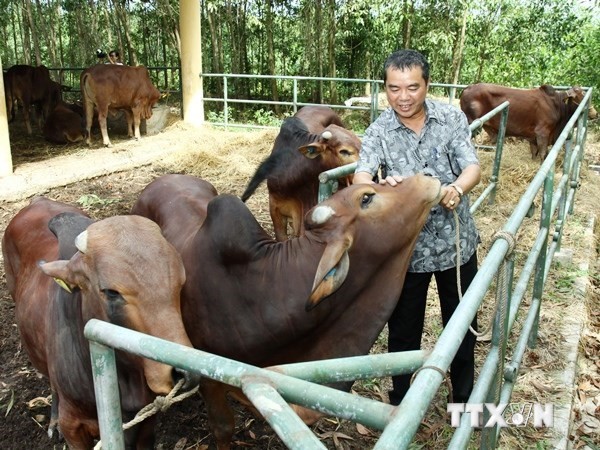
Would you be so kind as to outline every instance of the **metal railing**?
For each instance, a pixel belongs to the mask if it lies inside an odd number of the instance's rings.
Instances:
[[[181,94],[182,89],[181,84],[181,68],[176,66],[147,66],[150,76],[153,83],[159,90],[162,94]],[[80,73],[88,67],[67,67],[65,68],[49,68],[53,79],[60,83],[63,87],[64,92],[68,95],[73,93],[80,95]]]
[[[300,107],[317,105],[330,107],[334,109],[368,111],[371,123],[378,115],[380,110],[379,101],[380,87],[384,80],[339,78],[272,75],[262,75],[202,73],[200,78],[222,78],[222,87],[223,97],[203,97],[204,102],[223,103],[223,121],[208,121],[214,125],[226,127],[251,128],[275,128],[275,126],[254,125],[250,124],[233,122],[229,120],[229,112],[232,104],[250,104],[254,105],[285,106],[290,107],[294,114]],[[365,85],[360,92],[367,91],[371,94],[364,97],[369,100],[369,106],[354,106],[343,104],[323,102],[319,103],[302,102],[299,84],[313,82],[321,83],[325,82],[338,83],[357,83]],[[291,83],[287,100],[276,101],[272,100],[233,98],[229,96],[230,79],[243,79],[276,80]],[[439,83],[430,83],[430,87],[434,89],[443,89],[448,91],[449,104],[453,102],[457,89],[463,89],[467,85],[458,85]]]
[[[488,196],[490,204],[494,202],[498,182],[505,135],[509,109],[509,102],[506,101],[501,104],[480,118],[473,121],[470,125],[470,129],[473,136],[477,134],[485,122],[498,114],[501,114],[497,140],[495,147],[495,157],[489,184],[482,193],[473,203],[470,209],[472,214],[478,208]],[[318,201],[320,202],[331,196],[339,188],[338,179],[353,174],[357,166],[357,163],[352,163],[322,172],[319,176],[319,182]]]
[[[408,448],[441,384],[454,356],[481,304],[499,273],[496,291],[498,306],[495,311],[490,349],[480,370],[469,403],[509,403],[526,346],[535,347],[544,286],[554,254],[558,249],[567,220],[573,209],[575,193],[578,185],[587,129],[587,109],[592,93],[590,89],[552,148],[485,257],[476,276],[430,353],[421,351],[373,355],[327,361],[309,362],[277,367],[277,371],[258,368],[95,320],[86,324],[85,335],[90,341],[101,434],[104,448],[124,449],[115,361],[113,347],[200,374],[205,377],[242,388],[252,403],[261,411],[285,444],[292,449],[324,448],[322,444],[293,412],[287,403],[299,404],[324,413],[360,423],[383,431],[373,450],[392,450]],[[414,372],[421,367],[401,404],[397,407],[312,383],[369,378]],[[542,196],[539,231],[518,274],[511,257],[514,239],[539,192]],[[465,412],[448,448],[467,449],[472,431],[469,414]],[[526,317],[512,353],[508,352],[506,345],[518,312]],[[496,448],[500,428],[483,429],[480,449]],[[556,160],[564,145],[565,151],[561,177],[555,187]],[[522,299],[533,276],[532,301],[528,308],[522,307]],[[567,140],[576,123],[575,143]],[[336,370],[320,370],[334,366]],[[277,405],[276,411],[267,405]],[[502,364],[510,356],[509,363]]]

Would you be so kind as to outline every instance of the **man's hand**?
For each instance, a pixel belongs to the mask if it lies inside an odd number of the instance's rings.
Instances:
[[[388,184],[391,186],[395,186],[402,182],[404,178],[398,175],[394,175],[392,176],[387,176],[386,178],[379,180],[379,184],[384,185],[384,184]]]
[[[440,205],[449,210],[452,211],[457,207],[461,200],[461,197],[458,192],[453,186],[446,186],[442,187],[442,191],[443,195],[441,202],[440,200]]]

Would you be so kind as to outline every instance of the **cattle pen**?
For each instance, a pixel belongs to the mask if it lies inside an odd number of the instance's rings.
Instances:
[[[462,338],[468,332],[468,326],[489,291],[494,287],[497,304],[494,318],[490,349],[478,376],[469,404],[508,405],[510,401],[525,350],[536,345],[544,288],[555,254],[560,251],[561,240],[574,206],[574,200],[580,181],[580,172],[587,131],[586,107],[591,100],[591,89],[557,140],[502,229],[494,236],[492,245],[481,265],[480,270],[453,317],[443,331],[431,353],[392,356],[385,360],[369,356],[353,361],[333,361],[334,370],[325,362],[319,362],[316,370],[310,363],[278,368],[283,374],[252,367],[186,348],[95,322],[86,327],[88,338],[103,343],[94,347],[98,394],[100,398],[114,399],[115,386],[111,359],[112,346],[190,370],[196,370],[204,376],[241,387],[289,448],[324,448],[287,405],[288,401],[383,430],[375,449],[408,448],[433,398],[444,381],[446,372]],[[323,384],[334,380],[384,376],[405,371],[415,372],[414,382],[405,399],[396,410],[386,404],[358,398],[341,392],[333,392],[317,383],[305,384],[309,380]],[[518,232],[525,218],[531,218],[536,208],[535,198],[540,197],[538,234],[522,265],[518,269],[513,256]],[[100,412],[102,439],[107,448],[123,448],[119,405],[113,402]],[[476,409],[463,413],[448,448],[466,448],[474,431],[470,415],[480,415]],[[481,429],[480,448],[495,448],[501,429],[496,410],[484,409],[483,425],[492,419],[492,426]],[[540,412],[542,424],[548,426],[553,419],[556,426],[570,413],[565,405],[554,405],[552,418],[547,409]],[[520,330],[515,330],[516,345],[511,349],[506,345],[518,315],[525,318]],[[485,190],[488,194],[472,204],[476,210],[486,197],[492,203],[495,184]],[[532,281],[529,306],[522,302]],[[499,171],[501,163],[501,146],[495,157]],[[556,176],[560,155],[562,159],[562,173]],[[340,368],[347,365],[353,368],[350,374]],[[494,183],[498,182],[502,173],[498,172]]]

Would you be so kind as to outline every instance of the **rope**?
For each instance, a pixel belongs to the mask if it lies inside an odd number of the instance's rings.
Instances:
[[[124,431],[134,426],[158,412],[163,412],[170,408],[173,404],[181,401],[189,397],[197,392],[200,386],[198,386],[175,397],[175,395],[185,381],[182,377],[173,388],[170,393],[165,396],[157,396],[152,403],[147,405],[140,410],[132,420],[127,423],[123,424],[123,429]],[[98,441],[93,450],[99,450],[102,448],[101,441]]]
[[[432,369],[436,371],[441,374],[447,387],[448,391],[448,397],[449,395],[448,402],[453,403],[452,385],[450,379],[447,375],[443,370],[436,366],[429,365],[425,365],[417,369],[412,375],[410,381],[411,386],[414,379],[419,372],[424,369]]]
[[[497,275],[497,286],[502,286],[502,293],[497,292],[494,307],[495,311],[498,307],[501,303],[504,309],[504,304],[501,300],[508,290],[506,273],[507,267],[507,262],[512,259],[512,255],[515,245],[515,238],[511,233],[504,231],[497,231],[492,238],[492,243],[498,239],[504,239],[509,243],[509,248],[503,262],[501,269]],[[460,240],[458,212],[453,211],[455,221],[456,237],[455,241],[456,245],[457,258],[456,271],[459,301],[462,301],[462,291],[460,271],[461,263]],[[469,328],[470,332],[478,338],[488,335],[492,331],[494,317],[491,316],[487,327],[481,332],[476,331],[470,324]],[[503,324],[505,315],[501,317]],[[505,311],[501,311],[501,314],[505,314]],[[503,328],[501,333],[504,333]],[[487,340],[485,339],[477,339],[480,340]]]
[[[504,231],[497,231],[492,238],[492,243],[499,239],[504,239],[509,243],[509,248],[505,256],[501,267],[497,275],[497,284],[496,297],[494,311],[500,306],[500,342],[504,342],[505,336],[504,324],[506,315],[506,302],[501,302],[502,298],[506,298],[508,290],[508,264],[512,259],[515,246],[515,238],[511,233]],[[460,244],[459,221],[457,211],[453,211],[455,221],[456,233],[456,240],[457,262],[456,266],[457,282],[459,301],[462,301],[462,290],[460,274],[461,259],[460,254]],[[432,369],[441,374],[448,389],[448,402],[453,403],[452,385],[450,379],[443,370],[435,366],[428,365],[422,366],[413,373],[410,380],[411,385],[418,372],[424,369]],[[490,319],[488,327],[485,331],[478,332],[469,325],[469,331],[478,337],[488,334],[492,330],[494,316],[492,315]],[[502,383],[497,383],[496,401],[498,400]],[[502,373],[504,364],[503,357],[499,371]]]

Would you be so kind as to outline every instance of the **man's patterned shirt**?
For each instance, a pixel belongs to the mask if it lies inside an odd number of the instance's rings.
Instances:
[[[471,134],[466,117],[459,109],[448,104],[426,99],[425,103],[426,115],[425,123],[420,136],[400,122],[392,108],[385,110],[368,128],[363,138],[359,161],[356,172],[367,172],[375,176],[381,167],[382,176],[397,175],[405,177],[420,173],[431,175],[439,178],[443,186],[455,181],[465,167],[479,163],[475,148],[471,142]],[[432,209],[418,240],[409,267],[409,272],[431,272],[444,270],[456,267],[456,229],[453,213],[437,204]],[[465,194],[456,209],[459,218],[461,265],[465,263],[472,257],[480,240],[474,220],[469,211],[469,199]]]

